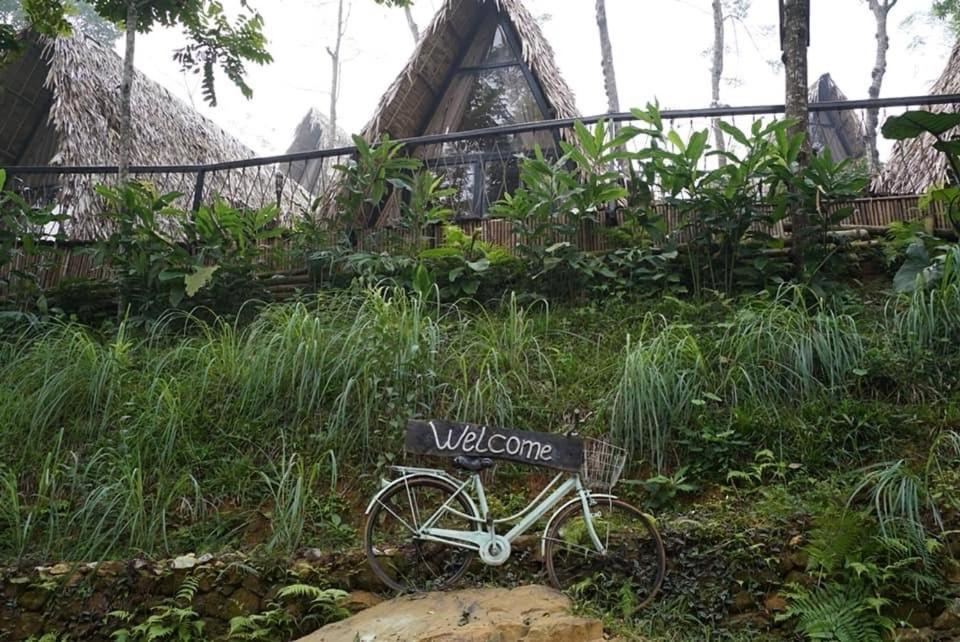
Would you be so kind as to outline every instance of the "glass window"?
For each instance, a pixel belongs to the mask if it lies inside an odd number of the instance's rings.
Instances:
[[[483,61],[484,64],[499,64],[513,62],[518,62],[516,57],[504,31],[502,25],[498,25],[494,34],[490,48],[486,56]]]
[[[484,163],[485,190],[486,198],[485,208],[500,200],[507,193],[512,193],[520,186],[519,166],[517,158],[513,158],[504,162],[495,161]]]
[[[473,163],[465,165],[459,165],[449,166],[441,170],[445,178],[444,185],[456,189],[455,193],[447,199],[445,206],[453,210],[457,216],[465,216],[474,214],[474,197],[476,189],[476,167]]]

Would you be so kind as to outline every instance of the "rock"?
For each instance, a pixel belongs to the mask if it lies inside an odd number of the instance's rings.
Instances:
[[[245,588],[237,588],[226,601],[223,610],[223,619],[228,621],[234,617],[257,613],[260,609],[260,597]]]
[[[384,601],[384,599],[373,593],[365,591],[355,591],[350,593],[340,604],[342,607],[355,614],[378,605]]]
[[[305,551],[303,556],[307,561],[316,562],[325,560],[326,556],[322,549],[314,548],[310,548]]]
[[[745,613],[729,618],[726,622],[726,626],[732,629],[765,629],[769,627],[770,623],[770,618],[765,614],[761,612],[753,612],[749,613]]]
[[[599,621],[569,615],[572,602],[563,594],[542,586],[529,586],[513,589],[480,589],[401,597],[379,604],[348,619],[325,627],[305,638],[300,642],[352,642],[359,641],[394,642],[486,642],[493,640],[516,642],[598,642],[603,639],[603,628]]]
[[[193,553],[187,555],[178,557],[173,560],[171,564],[172,568],[176,570],[181,570],[194,568],[199,562]]]
[[[933,624],[933,628],[939,631],[956,631],[960,632],[960,599],[955,599],[936,619]]]
[[[946,582],[953,584],[960,584],[960,563],[953,560],[949,560],[945,575]]]
[[[52,576],[60,576],[65,575],[70,572],[71,568],[70,564],[63,563],[59,563],[46,570]]]
[[[50,593],[42,589],[30,589],[21,595],[18,600],[18,606],[27,611],[40,611],[46,603],[50,595]]]
[[[778,594],[772,594],[765,599],[764,603],[764,607],[767,612],[783,612],[787,610],[788,605],[786,600]]]
[[[896,622],[904,622],[916,629],[921,629],[929,626],[933,624],[933,618],[926,606],[913,601],[905,601],[897,604],[890,609],[890,614]]]
[[[264,595],[265,591],[263,585],[259,576],[251,574],[245,577],[242,582],[242,587],[248,591],[261,597]]]
[[[32,638],[40,633],[43,628],[43,618],[40,614],[34,613],[22,613],[13,624],[11,632],[11,639],[16,640],[23,640]]]
[[[898,642],[932,642],[934,638],[933,634],[928,630],[915,629],[911,628],[903,628],[901,629],[897,629],[893,632],[892,639]]]
[[[123,562],[118,562],[110,561],[108,562],[100,562],[97,566],[97,574],[101,577],[117,577],[123,569]]]

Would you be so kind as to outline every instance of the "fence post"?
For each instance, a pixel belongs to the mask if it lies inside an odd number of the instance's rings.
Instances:
[[[196,212],[201,208],[204,191],[206,170],[200,170],[197,174],[195,189],[193,197],[192,212]]]

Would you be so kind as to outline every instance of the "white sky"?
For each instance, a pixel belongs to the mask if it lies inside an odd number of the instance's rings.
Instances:
[[[161,30],[138,38],[137,66],[263,155],[285,152],[297,124],[311,106],[328,112],[331,69],[325,47],[333,42],[336,16],[335,0],[249,0],[263,13],[273,65],[250,68],[248,78],[255,97],[247,102],[225,78],[218,78],[219,107],[204,106],[198,78],[181,74],[170,55],[182,40],[177,31]],[[710,60],[706,53],[713,39],[710,0],[607,0],[622,108],[640,107],[656,97],[664,108],[692,108],[710,105]],[[402,10],[382,8],[370,0],[354,0],[345,45],[339,110],[341,127],[350,133],[359,131],[371,116],[381,96],[408,60],[414,45]],[[875,54],[875,24],[864,0],[812,0],[811,81],[828,71],[850,99],[866,98]],[[526,0],[533,15],[550,15],[543,28],[555,51],[559,67],[576,94],[581,114],[588,115],[606,112],[593,0]],[[777,0],[755,0],[747,24],[727,33],[728,50],[722,101],[733,106],[783,103],[783,74],[768,63],[779,58]],[[920,21],[908,29],[900,24],[906,17],[927,10],[932,0],[900,0],[890,17],[892,43],[883,96],[924,95],[943,69],[950,48],[943,29]],[[414,15],[423,30],[443,0],[416,0]],[[919,37],[926,42],[921,47],[910,46]]]

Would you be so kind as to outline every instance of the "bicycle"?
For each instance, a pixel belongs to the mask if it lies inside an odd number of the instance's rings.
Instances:
[[[439,469],[397,466],[393,468],[400,476],[383,487],[368,504],[363,546],[373,571],[384,584],[399,592],[420,592],[445,589],[463,577],[475,555],[489,566],[502,566],[511,556],[513,543],[553,511],[541,535],[540,550],[550,583],[557,589],[616,596],[621,604],[628,599],[636,610],[647,606],[659,592],[665,573],[666,556],[662,540],[651,519],[640,510],[610,493],[619,479],[627,459],[626,451],[601,439],[584,439],[582,463],[579,472],[561,472],[520,513],[497,520],[491,515],[480,473],[494,465],[493,459],[461,456],[454,459],[454,466],[470,474],[465,480]],[[497,526],[513,525],[505,534],[498,534]]]

